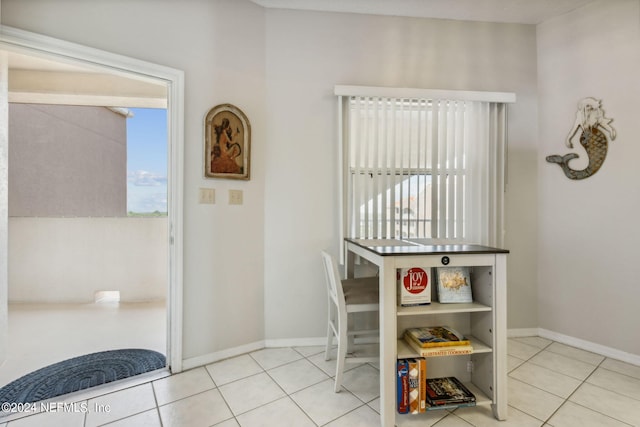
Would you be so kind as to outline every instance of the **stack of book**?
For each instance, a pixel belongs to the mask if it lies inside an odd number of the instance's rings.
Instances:
[[[407,329],[404,334],[404,339],[417,353],[421,357],[445,356],[471,354],[473,351],[470,341],[461,334],[447,326],[435,326],[433,327],[423,327]]]
[[[475,395],[468,389],[455,377],[433,378],[426,378],[426,362],[424,358],[415,358],[411,359],[398,359],[397,364],[397,411],[401,414],[417,414],[440,409],[451,409],[464,406],[475,406],[476,400]]]
[[[426,395],[427,410],[442,409],[451,409],[464,406],[475,406],[476,402],[475,395],[470,391],[455,377],[446,377],[444,378],[434,378],[426,379],[426,387],[427,397]]]
[[[397,396],[398,412],[402,414],[415,414],[425,412],[427,407],[427,395],[426,362],[424,358],[413,358],[409,359],[399,359],[397,362]]]

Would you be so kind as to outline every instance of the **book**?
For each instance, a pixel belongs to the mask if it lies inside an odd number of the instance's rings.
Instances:
[[[399,359],[397,362],[397,409],[398,413],[403,414],[407,414],[409,411],[409,385],[408,378],[409,366],[407,360]]]
[[[430,347],[424,348],[415,340],[409,336],[405,335],[405,342],[421,357],[428,357],[449,356],[471,354],[473,353],[473,347],[470,345],[461,345],[438,347]]]
[[[408,376],[409,390],[409,414],[416,414],[420,412],[420,388],[419,363],[417,359],[413,358],[411,359],[407,359],[409,366]]]
[[[425,412],[426,410],[426,360],[423,358],[418,358],[419,367],[420,389],[419,391],[420,395],[420,408],[419,412]]]
[[[396,269],[397,289],[397,300],[401,306],[410,306],[427,305],[431,303],[432,275],[432,268],[422,268],[414,267],[412,268]]]
[[[470,267],[440,267],[436,269],[435,280],[437,284],[438,300],[441,303],[469,303],[473,301],[471,284]]]
[[[441,378],[429,378],[426,380],[427,402],[431,407],[439,407],[441,408],[445,405],[454,405],[459,406],[463,404],[475,404],[476,399],[474,394],[470,391],[455,377],[445,377]]]
[[[428,327],[424,327],[410,328],[405,331],[405,335],[419,343],[422,348],[467,345],[471,345],[471,342],[455,330],[447,326],[432,326]]]
[[[407,359],[401,359],[397,361],[398,373],[398,412],[402,414],[416,414],[425,412],[427,409],[426,374],[426,360],[423,358],[411,358]]]

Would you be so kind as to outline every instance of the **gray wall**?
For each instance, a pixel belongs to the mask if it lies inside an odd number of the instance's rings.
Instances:
[[[640,98],[640,0],[603,0],[539,25],[537,39],[539,56],[538,65],[540,125],[539,172],[540,182],[539,216],[540,226],[539,267],[539,311],[540,327],[568,336],[640,355],[640,343],[637,327],[640,322],[638,303],[640,299],[638,249],[640,238],[637,216],[640,206],[640,190],[637,175],[640,152],[640,108],[637,103]],[[617,131],[617,138],[609,143],[609,149],[603,167],[594,175],[580,182],[567,179],[557,165],[547,163],[544,159],[547,155],[569,153],[564,141],[575,120],[578,101],[586,96],[601,99],[606,116],[613,119],[612,125]],[[579,157],[571,166],[578,169],[585,166],[587,157],[584,150],[578,150]]]
[[[126,117],[104,107],[76,106],[10,103],[9,108],[9,217],[94,217],[127,216],[126,184],[127,174]]]

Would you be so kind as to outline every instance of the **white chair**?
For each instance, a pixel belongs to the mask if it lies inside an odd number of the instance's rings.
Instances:
[[[333,337],[337,339],[337,358],[334,391],[340,392],[345,363],[350,362],[358,363],[375,362],[379,360],[378,355],[360,355],[356,353],[351,353],[351,348],[355,343],[355,339],[364,336],[378,336],[379,331],[375,329],[356,330],[350,315],[357,313],[374,312],[379,312],[378,277],[373,277],[350,279],[341,279],[339,272],[332,256],[322,250],[323,261],[328,295],[328,316],[327,339],[325,354],[325,360],[330,360],[330,352],[333,346]]]

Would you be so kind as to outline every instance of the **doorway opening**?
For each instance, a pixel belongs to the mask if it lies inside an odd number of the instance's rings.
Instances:
[[[8,90],[0,99],[9,105],[59,105],[103,108],[107,106],[116,114],[120,108],[164,108],[166,137],[162,151],[165,158],[165,208],[163,214],[153,218],[129,216],[127,206],[123,216],[9,216],[3,219],[10,233],[5,233],[0,244],[5,246],[9,255],[9,275],[0,278],[0,287],[22,312],[18,315],[30,318],[24,323],[44,339],[28,339],[34,346],[51,338],[48,348],[16,350],[26,353],[54,354],[51,345],[62,349],[57,360],[46,361],[35,369],[66,358],[78,342],[95,345],[92,349],[74,351],[87,353],[120,346],[133,347],[157,346],[166,355],[168,368],[173,372],[182,371],[181,360],[182,217],[181,196],[176,190],[182,187],[182,126],[183,72],[9,28],[3,28],[0,37],[0,49],[4,51],[8,76]],[[149,297],[147,291],[159,284],[142,283],[141,288],[127,296],[128,288],[118,287],[137,266],[139,259],[146,259],[163,277],[161,298]],[[0,372],[9,368],[15,378],[26,372],[10,368],[16,349],[15,336],[22,331],[12,329],[19,321],[10,325],[0,315],[0,329],[9,330],[2,344],[7,350]],[[94,299],[97,291],[121,290],[120,302],[100,304],[98,316],[86,310],[97,303],[79,295],[78,288]],[[118,342],[126,329],[139,331],[140,343]],[[162,254],[149,261],[149,247],[159,247]],[[121,254],[123,247],[137,255],[126,260]],[[8,169],[16,167],[28,168],[30,163],[13,162]],[[31,293],[45,301],[28,301],[24,296]],[[82,335],[68,324],[83,326],[87,331]],[[27,254],[30,261],[31,275],[21,256]],[[93,189],[98,205],[104,193]],[[8,145],[11,150],[13,130],[9,127]],[[90,284],[106,277],[105,285],[96,286]],[[47,313],[42,304],[59,310]],[[113,251],[99,246],[106,241]],[[8,381],[0,374],[0,387]],[[11,207],[12,194],[10,189],[8,212]],[[6,312],[13,316],[12,304]],[[89,182],[88,195],[95,183]],[[45,313],[43,318],[37,318],[37,312]],[[140,247],[132,249],[132,240]],[[41,186],[35,185],[36,191],[42,192]],[[23,274],[20,280],[13,272]],[[86,126],[89,133],[96,129]],[[38,87],[29,86],[38,81]],[[70,156],[77,154],[72,148]]]

